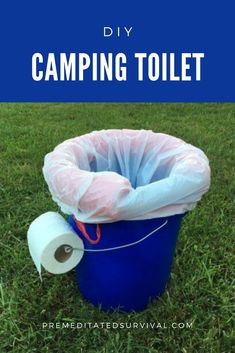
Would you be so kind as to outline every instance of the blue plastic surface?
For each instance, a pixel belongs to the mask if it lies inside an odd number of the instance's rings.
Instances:
[[[90,253],[92,252],[85,252],[83,257],[76,269],[77,282],[81,292],[88,301],[105,310],[139,311],[145,309],[151,300],[162,295],[170,275],[170,272],[180,225],[183,215],[176,215],[165,218],[160,218],[148,220],[128,221],[121,221],[113,223],[101,224],[101,241],[96,245],[92,245],[88,242],[77,228],[72,216],[68,219],[72,227],[83,240],[85,248],[92,249],[100,249],[113,247],[137,241],[164,223],[167,219],[168,223],[161,229],[139,244],[125,248],[111,251]],[[86,224],[86,229],[91,238],[96,239],[96,224]]]

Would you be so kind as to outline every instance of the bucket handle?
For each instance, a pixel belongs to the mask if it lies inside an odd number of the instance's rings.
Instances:
[[[167,219],[164,223],[149,233],[142,238],[134,242],[118,246],[114,247],[107,248],[101,249],[89,249],[85,248],[83,249],[75,247],[67,246],[67,244],[64,248],[65,252],[68,253],[74,250],[78,250],[88,252],[100,252],[116,250],[133,246],[137,244],[142,242],[153,234],[167,225],[168,221]]]
[[[96,232],[96,239],[91,239],[89,235],[86,230],[85,225],[85,224],[79,221],[74,217],[74,220],[77,227],[83,235],[90,243],[94,245],[98,243],[100,241],[101,235],[100,225],[98,224],[97,223]]]

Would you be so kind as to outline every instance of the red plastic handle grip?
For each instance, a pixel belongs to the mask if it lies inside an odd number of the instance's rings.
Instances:
[[[96,234],[97,238],[95,239],[91,239],[89,235],[86,230],[85,225],[85,224],[79,221],[74,217],[74,222],[75,220],[76,225],[85,238],[92,244],[96,244],[99,243],[101,236],[101,231],[100,226],[98,223],[96,229]]]

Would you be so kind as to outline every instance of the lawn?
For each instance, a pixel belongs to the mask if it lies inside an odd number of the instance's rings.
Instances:
[[[0,104],[0,149],[1,153],[0,166],[0,269],[0,352],[31,353],[77,352],[119,353],[189,353],[193,352],[212,353],[232,352],[232,284],[234,272],[234,257],[232,253],[232,238],[235,234],[234,224],[235,166],[235,104],[75,104],[51,104]],[[95,130],[125,127],[135,129],[149,129],[174,135],[202,149],[208,156],[212,171],[212,184],[209,192],[198,205],[184,220],[182,225],[170,281],[162,298],[153,302],[144,312],[127,314],[103,312],[83,300],[76,286],[74,271],[61,275],[51,275],[43,271],[43,281],[41,282],[28,251],[26,235],[29,224],[40,214],[50,210],[57,210],[57,206],[52,200],[42,174],[42,167],[44,155],[65,139]],[[123,323],[126,328],[74,328],[41,328],[44,322],[115,323]],[[132,322],[143,323],[159,322],[167,328],[127,328]],[[192,323],[191,327],[173,328],[171,323],[188,323]]]

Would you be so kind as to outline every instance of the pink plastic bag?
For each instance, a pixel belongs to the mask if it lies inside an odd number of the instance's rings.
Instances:
[[[177,138],[164,134],[141,130],[103,130],[67,140],[55,148],[53,152],[46,155],[43,170],[44,177],[48,185],[54,201],[59,205],[64,213],[72,214],[82,222],[93,223],[112,222],[120,220],[143,219],[162,217],[183,213],[194,208],[204,193],[208,191],[210,184],[210,169],[207,157],[201,150]]]

